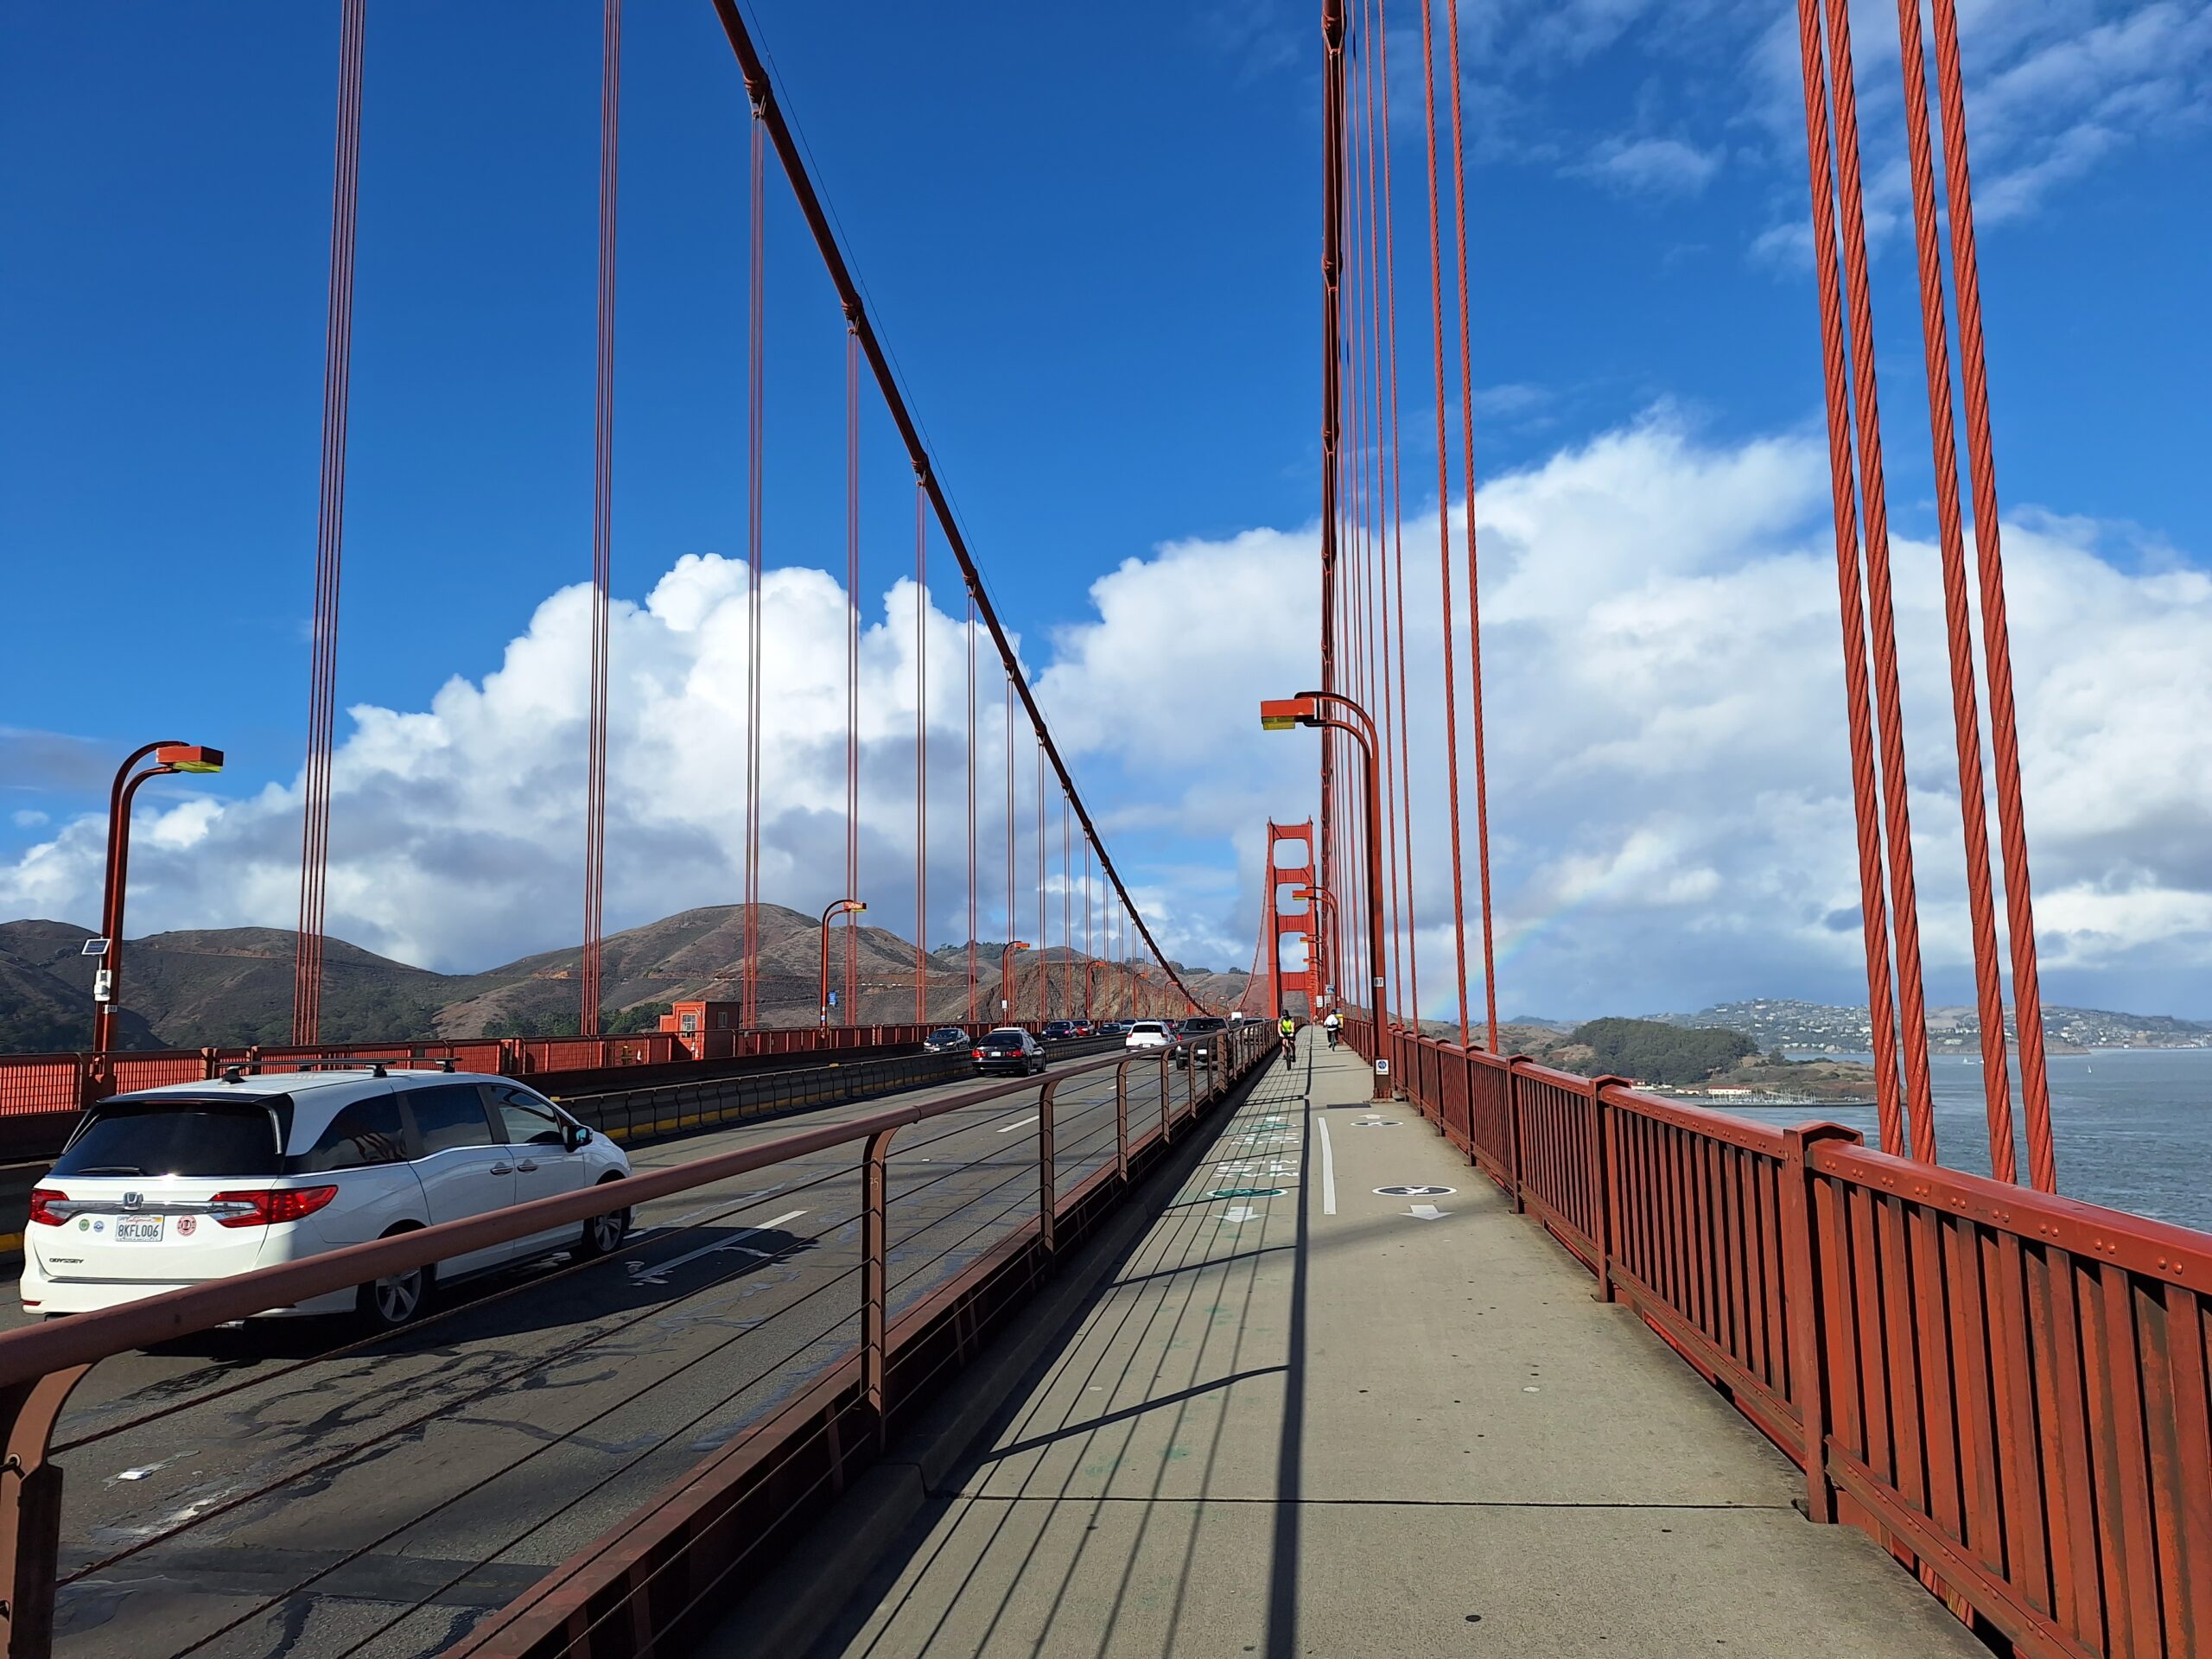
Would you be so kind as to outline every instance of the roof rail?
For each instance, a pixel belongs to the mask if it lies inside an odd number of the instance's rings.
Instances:
[[[295,1069],[301,1071],[366,1071],[378,1079],[387,1077],[387,1062],[381,1060],[371,1061],[324,1060],[301,1061]]]

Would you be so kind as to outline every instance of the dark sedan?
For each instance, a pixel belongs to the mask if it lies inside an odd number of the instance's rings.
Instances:
[[[931,1031],[924,1039],[923,1046],[925,1052],[933,1054],[960,1052],[968,1048],[972,1041],[969,1033],[964,1029],[948,1027]]]
[[[1028,1075],[1042,1072],[1047,1065],[1044,1051],[1038,1039],[1024,1029],[1009,1027],[994,1030],[975,1042],[972,1050],[972,1060],[978,1075],[996,1071]]]

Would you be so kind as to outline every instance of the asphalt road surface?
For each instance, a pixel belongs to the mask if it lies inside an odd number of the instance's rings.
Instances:
[[[79,1387],[54,1437],[66,1481],[56,1649],[66,1659],[160,1659],[160,1656],[412,1656],[435,1654],[808,1382],[858,1342],[859,1142],[641,1207],[626,1248],[598,1263],[549,1262],[450,1287],[425,1323],[398,1337],[351,1348],[352,1331],[327,1320],[261,1321],[104,1362]],[[903,1129],[889,1159],[889,1267],[893,1317],[1037,1212],[1035,1084],[1023,1092]],[[1115,1156],[1113,1070],[1065,1082],[1056,1098],[1057,1172],[1062,1193]],[[881,1097],[639,1150],[636,1166],[662,1168],[883,1108]],[[1129,1070],[1131,1137],[1159,1120],[1159,1071],[1149,1062]],[[965,1080],[894,1096],[901,1103],[973,1089]]]

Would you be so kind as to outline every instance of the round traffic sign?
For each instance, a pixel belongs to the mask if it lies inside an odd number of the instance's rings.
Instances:
[[[1373,1190],[1379,1196],[1416,1198],[1452,1195],[1457,1189],[1441,1185],[1390,1185]]]

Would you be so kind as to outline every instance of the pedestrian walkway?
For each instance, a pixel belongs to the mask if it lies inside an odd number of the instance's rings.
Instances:
[[[1407,1107],[1370,1109],[1363,1063],[1309,1033],[1294,1070],[1270,1067],[1200,1166],[976,1459],[956,1473],[817,1654],[864,1656],[1394,1656],[1770,1655],[1968,1659],[1986,1649],[1859,1531],[1809,1524],[1790,1505],[1802,1481],[1775,1450],[1626,1310],[1594,1300],[1592,1282]]]

